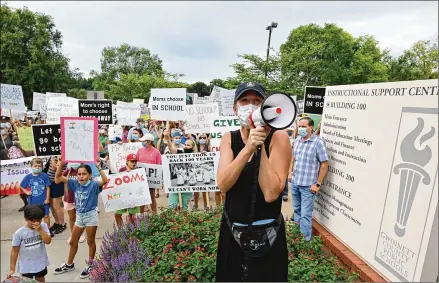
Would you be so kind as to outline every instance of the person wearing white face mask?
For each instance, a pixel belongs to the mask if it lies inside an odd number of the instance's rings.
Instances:
[[[304,117],[299,120],[298,131],[298,136],[294,143],[293,157],[290,168],[290,172],[293,171],[291,179],[292,181],[292,193],[294,214],[293,215],[293,220],[300,225],[300,229],[306,240],[309,241],[312,235],[312,218],[314,199],[320,188],[326,175],[328,168],[328,157],[325,145],[324,140],[314,134],[314,121],[308,117]]]
[[[216,282],[243,281],[257,281],[288,282],[288,255],[285,231],[285,225],[281,211],[282,201],[282,193],[288,173],[288,169],[292,156],[290,143],[286,131],[274,131],[267,127],[261,127],[255,128],[249,118],[253,111],[259,108],[265,96],[265,90],[261,84],[248,82],[240,84],[236,90],[235,95],[234,111],[241,123],[241,129],[223,134],[221,141],[220,148],[220,158],[217,173],[217,184],[222,193],[226,195],[217,252],[216,275]],[[255,170],[260,156],[259,174],[255,177]],[[270,242],[260,235],[268,236],[266,228],[270,230]],[[239,232],[242,237],[234,237]],[[252,230],[248,227],[251,220]],[[256,248],[254,243],[259,243]]]

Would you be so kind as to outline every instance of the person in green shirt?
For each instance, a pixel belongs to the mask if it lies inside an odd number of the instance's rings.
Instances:
[[[106,157],[107,145],[109,141],[108,140],[108,135],[106,130],[102,128],[102,129],[99,130],[99,143],[102,145],[103,151],[99,151],[99,154],[101,158],[105,158]]]

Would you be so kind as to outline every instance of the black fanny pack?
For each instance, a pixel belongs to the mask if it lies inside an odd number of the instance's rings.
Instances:
[[[224,212],[224,217],[227,224],[235,240],[244,252],[248,252],[251,257],[256,257],[256,258],[265,256],[270,250],[277,238],[278,232],[283,219],[282,213],[280,213],[277,219],[265,224],[257,225],[253,224],[250,232],[248,226],[234,225],[230,220],[225,210]]]

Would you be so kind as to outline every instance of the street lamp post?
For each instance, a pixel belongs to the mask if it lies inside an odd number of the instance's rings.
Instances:
[[[265,73],[265,78],[267,77],[268,67],[268,62],[270,47],[271,38],[272,30],[275,28],[277,28],[278,24],[277,22],[272,22],[271,25],[267,26],[266,29],[267,30],[269,31],[268,45],[267,50],[266,62]]]

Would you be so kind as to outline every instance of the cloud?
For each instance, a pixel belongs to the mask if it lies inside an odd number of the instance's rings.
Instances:
[[[335,23],[353,35],[358,36],[367,34],[372,35],[378,40],[381,48],[389,48],[392,55],[397,56],[419,39],[429,39],[437,33],[438,19],[438,3],[417,1],[379,2],[344,2],[315,1],[305,2],[274,1],[260,2],[211,1],[175,2],[166,1],[160,2],[134,2],[90,1],[66,2],[62,1],[28,2],[13,1],[7,4],[12,7],[20,7],[27,6],[33,11],[49,14],[53,17],[57,28],[62,32],[64,41],[63,52],[69,56],[72,67],[77,67],[87,74],[91,69],[100,70],[101,49],[107,46],[117,46],[124,42],[136,46],[148,48],[162,59],[165,70],[169,72],[184,73],[188,82],[203,81],[207,83],[214,78],[225,78],[234,74],[230,65],[239,61],[237,54],[250,53],[265,56],[267,46],[268,34],[265,28],[273,21],[280,23],[272,35],[271,46],[277,50],[294,28],[311,23]]]

